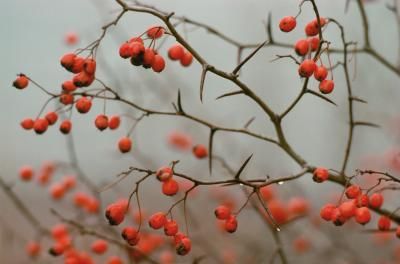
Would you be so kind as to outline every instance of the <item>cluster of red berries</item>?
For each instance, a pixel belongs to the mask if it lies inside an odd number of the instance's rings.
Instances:
[[[173,179],[173,169],[170,167],[161,167],[161,168],[157,170],[156,175],[157,179],[162,182],[162,193],[168,196],[172,196],[176,194],[179,190],[179,185],[177,181]]]
[[[73,196],[73,202],[76,207],[79,208],[83,209],[85,212],[93,214],[99,213],[98,212],[100,208],[100,203],[98,199],[94,197],[83,192],[76,192]]]
[[[84,58],[77,55],[73,53],[69,53],[64,55],[63,55],[60,61],[62,66],[68,71],[75,74],[72,80],[66,81],[62,84],[62,90],[69,93],[75,91],[79,87],[86,87],[90,86],[93,82],[95,78],[96,66],[96,61],[92,58]]]
[[[215,215],[218,220],[224,220],[224,228],[227,232],[232,233],[236,231],[238,226],[238,223],[235,215],[233,215],[230,208],[224,205],[221,205],[217,207],[214,212]]]
[[[301,63],[298,69],[299,76],[306,78],[310,78],[313,74],[316,80],[320,82],[319,87],[320,92],[324,94],[328,94],[332,92],[334,88],[334,84],[333,80],[326,79],[328,75],[328,70],[323,65],[317,66],[315,59],[306,59],[306,56],[310,57],[312,53],[318,50],[320,45],[320,40],[318,35],[320,30],[320,26],[323,27],[328,23],[327,19],[321,17],[319,20],[321,24],[318,24],[318,20],[314,19],[305,26],[305,33],[307,37],[306,39],[300,39],[295,43],[294,48],[296,54],[304,58],[305,58]],[[296,18],[291,16],[288,16],[281,19],[279,26],[282,32],[290,32],[295,28],[297,23]]]
[[[22,120],[20,124],[22,128],[26,130],[30,130],[33,129],[36,133],[37,134],[42,134],[47,131],[48,127],[53,125],[57,122],[58,118],[58,114],[55,112],[51,111],[46,114],[44,118],[38,118],[35,120],[28,118]]]

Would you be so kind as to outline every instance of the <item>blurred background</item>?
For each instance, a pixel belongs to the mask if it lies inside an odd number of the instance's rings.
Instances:
[[[100,36],[101,26],[115,19],[120,7],[112,1],[87,0],[53,1],[2,0],[0,11],[0,31],[2,36],[0,56],[2,62],[0,73],[0,121],[2,125],[0,141],[0,174],[42,222],[51,225],[59,221],[50,213],[49,208],[57,208],[68,216],[74,216],[72,204],[65,202],[52,202],[47,191],[33,182],[24,184],[18,180],[18,168],[24,164],[38,168],[46,161],[71,162],[68,144],[72,143],[55,128],[40,136],[20,128],[20,120],[29,117],[35,117],[48,97],[33,85],[22,91],[12,88],[12,82],[18,73],[24,73],[52,92],[58,92],[62,82],[72,76],[59,65],[60,56],[85,46]],[[212,74],[207,74],[203,104],[199,99],[200,65],[196,62],[186,69],[168,59],[166,69],[160,74],[134,66],[118,56],[119,45],[132,37],[140,34],[153,25],[159,25],[160,21],[146,14],[126,13],[116,27],[111,27],[97,53],[98,69],[96,76],[134,102],[155,110],[172,111],[172,102],[176,102],[177,92],[181,90],[183,107],[189,113],[221,126],[240,128],[251,118],[255,117],[251,130],[264,135],[275,137],[273,127],[261,109],[244,96],[235,96],[215,101],[219,95],[236,89],[231,83]],[[72,137],[80,167],[91,180],[101,186],[114,180],[116,175],[133,165],[154,170],[175,160],[180,160],[178,170],[195,178],[206,180],[230,177],[218,161],[210,177],[207,160],[198,160],[188,153],[174,150],[166,142],[171,132],[180,131],[190,136],[195,144],[208,144],[209,130],[189,120],[175,117],[150,116],[140,122],[132,134],[133,152],[123,155],[117,149],[118,139],[126,134],[132,123],[124,118],[120,130],[99,132],[94,125],[94,117],[102,111],[103,101],[95,100],[91,111],[85,115],[73,114]],[[331,183],[316,185],[308,174],[298,181],[276,186],[280,199],[287,201],[296,196],[304,197],[310,202],[311,216],[291,224],[281,232],[282,242],[291,263],[376,263],[396,263],[392,255],[399,243],[395,238],[379,239],[372,235],[360,232],[362,227],[351,225],[340,228],[324,222],[317,228],[310,219],[318,217],[319,208],[341,192],[341,187]],[[354,95],[366,100],[369,104],[355,104],[355,119],[376,123],[380,128],[357,128],[347,172],[350,176],[358,168],[391,170],[385,164],[385,157],[392,150],[397,151],[399,131],[399,77],[366,54],[352,55],[350,67]],[[298,28],[291,34],[282,34],[277,26],[281,17],[298,13],[298,1],[260,0],[183,1],[172,0],[168,1],[145,1],[148,5],[211,25],[225,34],[242,43],[260,43],[266,39],[265,22],[271,12],[274,38],[285,43],[293,43],[304,34],[301,28],[314,17],[310,4],[306,3],[298,20]],[[335,91],[327,96],[338,105],[334,106],[312,95],[306,95],[285,120],[283,124],[289,144],[311,164],[339,170],[343,159],[348,130],[347,95],[343,70],[339,67],[334,71]],[[193,218],[197,219],[199,226],[193,227],[194,253],[190,256],[177,258],[177,263],[190,263],[194,256],[217,255],[206,259],[204,263],[223,263],[234,254],[234,261],[225,263],[268,263],[274,251],[274,243],[270,232],[250,206],[239,215],[239,231],[232,235],[219,233],[213,211],[218,202],[211,196],[208,189],[201,187],[188,204]],[[297,75],[297,65],[287,59],[271,62],[277,55],[293,54],[292,50],[268,47],[259,52],[242,70],[240,78],[278,113],[284,111],[301,90],[302,82]],[[244,179],[285,176],[298,172],[299,168],[288,156],[275,146],[243,135],[220,132],[215,135],[214,155],[224,158],[235,171],[250,154],[255,154],[244,174]],[[0,191],[2,245],[0,249],[1,263],[34,263],[21,252],[25,242],[34,237],[35,232],[7,197]],[[368,1],[366,5],[370,26],[372,45],[389,60],[396,64],[398,57],[398,35],[396,17],[386,8],[390,1]],[[237,51],[235,47],[208,33],[203,29],[187,25],[187,40],[210,64],[229,72],[237,65]],[[345,12],[346,1],[321,0],[317,2],[321,16],[334,18],[344,25],[347,39],[363,44],[363,32],[359,13],[355,1],[350,1],[349,10]],[[154,179],[144,182],[142,204],[148,214],[169,208],[175,198],[166,198],[160,192],[160,186]],[[128,196],[138,176],[132,175],[112,189],[100,194],[105,202]],[[140,112],[115,102],[107,102],[107,114],[127,114],[139,118]],[[329,25],[324,34],[334,48],[341,48],[340,34],[336,27]],[[237,186],[215,192],[227,191],[240,207],[246,198]],[[293,244],[299,237],[307,240],[311,249],[301,254]],[[389,211],[396,208],[396,193],[384,193]],[[79,38],[76,45],[67,45],[64,38],[68,32],[75,32]],[[169,38],[159,50],[164,55],[175,39]],[[35,263],[62,263],[62,259],[44,258]],[[213,249],[196,247],[197,237]],[[332,64],[342,59],[341,54],[331,54]],[[318,91],[318,83],[312,80],[308,88]],[[57,108],[56,104],[49,104],[48,110]],[[100,257],[95,263],[105,263]],[[244,50],[243,57],[252,51]],[[183,32],[182,24],[178,29]]]

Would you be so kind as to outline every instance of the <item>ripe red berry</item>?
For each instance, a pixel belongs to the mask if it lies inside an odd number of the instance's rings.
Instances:
[[[298,69],[298,72],[301,77],[305,77],[307,78],[311,76],[314,72],[317,67],[316,63],[311,59],[305,59],[300,65]]]
[[[285,16],[287,17],[282,18],[279,24],[279,27],[281,31],[285,32],[289,32],[293,30],[296,26],[297,22],[296,23],[296,18],[292,16]]]
[[[320,43],[320,41],[318,37],[311,37],[313,38],[309,38],[308,41],[310,45],[311,49],[311,51],[315,51],[318,50]]]
[[[329,173],[327,169],[325,168],[319,167],[315,169],[313,173],[313,180],[318,183],[320,183],[327,180],[329,177]]]
[[[62,183],[61,183],[63,186],[65,190],[69,190],[73,189],[76,185],[76,180],[75,176],[72,175],[68,175],[66,176],[62,179]]]
[[[35,120],[33,130],[38,134],[43,134],[47,129],[49,124],[47,120],[43,118],[38,118],[40,119]]]
[[[383,194],[377,193],[375,193],[370,196],[370,206],[373,208],[380,208],[384,201],[384,199],[382,195]]]
[[[123,264],[123,262],[121,258],[117,256],[112,256],[108,258],[106,264]]]
[[[319,81],[321,82],[322,81],[326,79],[328,74],[328,73],[327,69],[323,66],[319,66],[319,68],[318,66],[314,72],[314,78]]]
[[[57,200],[61,199],[64,195],[65,194],[65,190],[64,185],[57,183],[50,187],[50,193],[53,199]]]
[[[52,125],[56,123],[58,119],[58,116],[56,112],[50,112],[46,114],[45,117],[48,122],[49,125]]]
[[[113,115],[115,116],[111,116],[108,123],[108,127],[112,130],[114,130],[118,128],[120,124],[120,117],[117,115]]]
[[[356,222],[358,222],[360,224],[364,225],[368,223],[370,221],[371,217],[369,209],[366,207],[361,207],[356,209],[355,218]]]
[[[317,20],[318,19],[314,19],[314,20],[308,23],[305,28],[305,32],[307,36],[315,36],[319,34],[319,26]],[[320,22],[322,28],[327,22],[328,21],[324,18],[320,17]]]
[[[158,229],[162,228],[165,224],[167,220],[165,213],[159,212],[152,215],[149,220],[149,226],[154,229]]]
[[[65,92],[61,94],[59,99],[62,104],[67,105],[72,104],[74,101],[74,95],[69,93],[65,93]]]
[[[84,58],[77,56],[74,59],[74,61],[72,67],[69,69],[68,70],[73,73],[79,73],[83,71],[83,67],[85,60]]]
[[[120,57],[124,58],[125,59],[129,58],[133,56],[133,53],[131,48],[130,43],[126,42],[122,44],[119,49],[119,53]]]
[[[143,57],[143,67],[145,68],[149,68],[151,67],[154,60],[156,54],[153,49],[149,48],[146,48]]]
[[[167,220],[164,226],[164,231],[165,235],[170,236],[175,236],[178,232],[178,224],[173,220]]]
[[[65,250],[65,246],[61,243],[58,242],[54,244],[49,250],[49,254],[51,254],[53,256],[59,256],[63,254]]]
[[[75,106],[78,112],[83,114],[89,112],[90,108],[91,110],[92,103],[91,99],[89,99],[86,97],[81,97],[75,104]]]
[[[185,255],[189,253],[191,249],[191,240],[185,236],[179,236],[178,239],[176,234],[175,239],[175,245],[176,253],[179,255]]]
[[[171,60],[180,60],[184,55],[185,51],[182,45],[180,44],[174,44],[174,45],[170,47],[168,51],[168,55]]]
[[[22,166],[19,171],[20,178],[25,181],[28,181],[32,179],[34,173],[32,167],[28,166]]]
[[[161,167],[161,168],[157,170],[156,175],[157,179],[160,181],[166,181],[173,177],[173,171],[171,167]]]
[[[230,215],[225,221],[225,226],[224,226],[226,231],[230,233],[232,233],[236,231],[237,229],[238,223],[236,217],[232,215]]]
[[[74,85],[73,81],[69,80],[62,82],[62,88],[64,92],[72,92],[76,90],[78,88]]]
[[[60,61],[62,66],[66,69],[69,70],[71,69],[74,63],[76,56],[74,53],[70,53],[63,55],[63,56]]]
[[[333,210],[332,217],[331,221],[332,221],[334,225],[339,226],[343,225],[346,222],[347,218],[343,215],[342,215],[340,210],[338,209],[340,208],[336,208]]]
[[[95,241],[94,241],[91,246],[91,249],[94,253],[98,254],[102,254],[106,252],[108,248],[108,244],[107,241],[100,239]]]
[[[30,242],[26,245],[26,250],[27,254],[31,257],[35,257],[39,255],[41,250],[41,247],[39,243],[34,241]]]
[[[107,206],[105,214],[106,217],[109,222],[110,225],[118,225],[124,220],[125,214],[128,208],[127,207],[127,201],[123,200],[110,204],[111,205]]]
[[[193,60],[193,56],[190,52],[186,51],[185,51],[183,56],[181,57],[180,62],[182,66],[186,67],[190,66]]]
[[[160,26],[154,26],[156,27],[152,27],[147,30],[147,34],[149,38],[156,39],[161,37],[164,33],[164,28]]]
[[[132,146],[132,142],[130,138],[126,137],[123,137],[119,140],[118,145],[119,149],[122,153],[126,153],[130,151]]]
[[[361,188],[357,185],[352,185],[348,187],[347,188],[345,192],[346,196],[350,199],[354,199],[358,197],[358,196],[362,194]]]
[[[72,122],[69,120],[63,120],[60,125],[59,131],[60,130],[63,134],[69,134],[69,133],[71,130],[72,126]]]
[[[154,72],[158,72],[158,73],[164,70],[165,66],[165,62],[164,58],[161,55],[157,54],[154,57],[153,61],[151,66]]]
[[[80,72],[73,77],[73,84],[78,87],[85,87],[90,86],[93,82],[95,78],[94,75],[88,74],[87,72],[83,71],[81,72]]]
[[[15,88],[19,89],[23,89],[27,87],[29,83],[29,79],[23,74],[19,74],[17,78],[14,80],[13,85]]]
[[[350,201],[343,202],[339,207],[339,208],[341,215],[345,217],[346,218],[350,218],[354,216],[357,208],[355,203],[354,200],[350,200]]]
[[[368,207],[369,205],[369,199],[368,195],[364,194],[359,195],[356,199],[356,206],[359,207]]]
[[[320,83],[319,88],[320,92],[324,94],[328,94],[332,92],[334,88],[334,82],[331,80],[324,80]]]
[[[133,227],[125,227],[122,231],[121,236],[122,234],[123,239],[126,240],[129,245],[133,246],[137,245],[140,239],[140,235],[137,229]]]
[[[217,219],[222,220],[227,220],[231,215],[231,210],[227,206],[221,205],[222,206],[218,206],[215,210],[214,213]]]
[[[97,116],[95,120],[95,126],[101,131],[105,130],[108,126],[108,117],[106,115],[102,114],[101,114]]]
[[[170,178],[162,183],[162,190],[163,194],[170,196],[172,196],[176,194],[179,190],[179,186],[177,182],[174,179]]]
[[[333,213],[336,208],[336,206],[332,204],[326,204],[321,208],[320,213],[321,218],[327,221],[331,221],[332,219]]]
[[[83,69],[86,73],[90,75],[94,75],[96,70],[96,62],[95,60],[91,58],[87,58],[86,60],[85,58],[83,65]]]
[[[194,155],[199,159],[205,158],[209,155],[208,154],[207,148],[204,145],[200,144],[196,145],[195,145],[192,150]]]
[[[34,125],[34,120],[30,118],[28,118],[23,120],[22,120],[20,124],[23,129],[28,130],[32,129]]]
[[[309,209],[309,203],[305,198],[299,197],[294,197],[290,199],[287,206],[288,208],[289,213],[290,213],[293,215],[303,215],[308,213]]]
[[[295,44],[294,48],[296,53],[300,56],[304,56],[309,52],[310,46],[309,41],[305,39],[299,39]]]
[[[390,229],[391,225],[391,219],[386,216],[381,216],[378,221],[378,229],[382,231],[386,231]]]

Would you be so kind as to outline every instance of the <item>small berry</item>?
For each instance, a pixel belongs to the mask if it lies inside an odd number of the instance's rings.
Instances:
[[[235,216],[231,215],[225,220],[225,230],[230,233],[232,233],[236,231],[237,229],[238,224]]]
[[[74,61],[72,67],[69,69],[68,70],[73,73],[79,73],[83,71],[83,67],[85,60],[84,58],[77,56],[74,59]]]
[[[319,47],[320,43],[320,41],[318,37],[313,37],[308,39],[311,49],[311,51],[317,51]]]
[[[354,199],[358,197],[358,196],[362,194],[361,188],[357,185],[352,185],[348,187],[347,188],[345,192],[346,196],[346,197],[350,199]]]
[[[371,219],[371,215],[369,209],[366,207],[361,207],[356,209],[355,218],[355,219],[358,223],[363,225],[367,224],[370,220]]]
[[[62,83],[62,87],[63,91],[68,93],[71,92],[75,91],[77,88],[73,82],[72,80],[67,80]]]
[[[119,149],[122,153],[126,153],[130,151],[132,146],[132,142],[130,138],[126,137],[123,137],[119,140],[118,145]]]
[[[204,145],[200,144],[196,145],[195,145],[192,150],[194,155],[199,159],[202,159],[207,157],[208,156],[208,152],[206,147]]]
[[[60,61],[61,64],[65,69],[70,70],[72,67],[74,63],[76,56],[74,53],[70,53],[63,55],[63,56]]]
[[[160,181],[166,181],[173,177],[173,171],[171,167],[161,167],[161,168],[157,170],[156,175],[157,179]]]
[[[336,206],[332,204],[326,204],[321,208],[320,213],[321,218],[327,221],[331,221],[332,219],[333,213],[336,208]]]
[[[41,247],[39,243],[37,242],[31,241],[33,242],[29,242],[26,246],[26,250],[27,254],[31,257],[35,257],[39,255],[41,250]]]
[[[279,27],[281,31],[285,32],[289,32],[293,30],[296,26],[297,22],[296,23],[296,18],[292,16],[285,16],[287,17],[282,18],[279,24]]]
[[[77,43],[79,39],[79,38],[76,32],[67,32],[65,35],[64,39],[65,43],[69,45],[73,45]]]
[[[301,56],[305,56],[309,51],[310,45],[308,40],[304,39],[299,39],[295,44],[294,48],[297,55]]]
[[[375,193],[370,196],[370,206],[375,209],[380,208],[383,203],[384,199],[382,195],[383,194],[377,193]]]
[[[378,221],[378,229],[382,231],[386,231],[390,229],[391,225],[391,219],[386,216],[381,216]]]
[[[184,237],[177,239],[176,239],[175,244],[176,253],[179,255],[185,255],[189,253],[191,249],[191,240],[185,236]],[[176,236],[174,237],[176,238]]]
[[[334,82],[331,80],[324,80],[320,83],[319,88],[320,92],[324,94],[328,94],[332,92],[334,88]]]
[[[369,205],[369,199],[368,195],[364,194],[359,195],[356,199],[356,206],[359,207],[368,207]]]
[[[175,236],[178,232],[178,224],[173,220],[167,220],[164,226],[164,231],[165,235],[170,236]]]
[[[45,117],[48,122],[49,125],[52,125],[56,123],[58,119],[58,116],[56,112],[50,112],[46,114]]]
[[[328,71],[327,70],[324,66],[319,66],[319,68],[318,66],[314,72],[314,78],[319,81],[321,82],[322,81],[326,79],[328,75]]]
[[[61,94],[59,99],[62,104],[67,105],[72,104],[74,101],[74,95],[69,93],[65,93],[65,92]]]
[[[127,201],[123,200],[119,201],[118,201],[107,206],[105,214],[106,217],[109,222],[110,225],[118,225],[124,220],[125,214],[128,208],[127,207]]]
[[[86,87],[90,86],[93,82],[95,78],[94,75],[88,74],[87,72],[83,71],[81,72],[80,72],[73,77],[73,84],[78,87]]]
[[[30,118],[29,118],[22,120],[20,124],[23,129],[27,130],[31,130],[33,128],[34,124],[34,120]]]
[[[316,63],[311,59],[305,59],[300,65],[298,70],[299,74],[301,77],[305,77],[307,78],[311,76],[314,72],[317,67]]]
[[[91,58],[88,58],[84,60],[83,69],[86,73],[90,75],[94,75],[96,70],[96,62],[95,60]]]
[[[91,246],[91,250],[95,253],[98,254],[102,254],[106,252],[108,248],[108,244],[107,241],[99,239],[99,240],[94,241]]]
[[[340,210],[338,209],[340,208],[335,208],[333,211],[332,215],[332,219],[331,220],[335,226],[341,226],[346,222],[347,218],[343,215],[342,215]]]
[[[33,130],[38,134],[43,134],[47,129],[49,124],[47,120],[48,119],[40,118],[36,120],[35,119]]]
[[[76,180],[75,176],[71,175],[67,175],[69,176],[65,176],[62,180],[62,184],[65,190],[69,190],[73,189],[76,185]]]
[[[156,27],[152,27],[147,30],[147,34],[149,38],[156,39],[161,37],[164,33],[164,28],[160,26],[154,26]]]
[[[108,126],[108,117],[106,115],[102,114],[101,114],[97,116],[95,120],[95,126],[101,131],[105,130]]]
[[[23,89],[27,87],[29,83],[29,79],[23,74],[19,74],[15,81],[13,82],[13,86],[18,89]]]
[[[190,52],[186,51],[185,51],[183,56],[181,57],[180,62],[182,66],[186,67],[190,66],[193,60],[193,56]]]
[[[146,68],[150,68],[154,60],[156,54],[155,54],[154,50],[150,48],[146,48],[143,57],[143,67]]]
[[[123,239],[126,240],[129,245],[133,246],[137,245],[140,239],[140,235],[137,229],[136,229],[132,227],[125,227],[122,231],[121,236],[122,234]]]
[[[158,229],[162,228],[165,224],[167,220],[165,214],[161,212],[159,212],[152,215],[149,220],[149,226],[154,229]]]
[[[112,256],[108,258],[106,264],[123,264],[123,262],[121,258],[117,256]]]
[[[92,101],[86,97],[81,97],[75,104],[75,106],[78,112],[83,114],[87,113],[91,109],[92,103]]]
[[[120,124],[120,117],[117,115],[113,115],[115,116],[111,116],[108,123],[108,127],[112,130],[114,130],[118,128]]]
[[[72,126],[72,122],[69,120],[63,120],[60,125],[59,131],[60,130],[63,134],[69,134],[69,133],[71,130]]]
[[[163,71],[165,67],[165,61],[164,59],[161,55],[157,54],[154,57],[153,61],[151,66],[154,72],[158,72],[158,73]]]
[[[50,188],[50,193],[53,199],[57,200],[61,199],[64,195],[65,194],[65,190],[64,185],[58,183],[53,185]]]
[[[181,59],[184,55],[185,51],[181,44],[174,44],[174,45],[170,47],[168,51],[168,55],[171,60],[181,60]]]
[[[179,190],[179,186],[177,182],[173,179],[172,178],[168,180],[167,180],[162,183],[162,190],[163,194],[170,196],[172,196],[176,194]]]
[[[122,44],[119,49],[119,53],[120,57],[124,58],[125,59],[129,58],[133,56],[133,52],[131,48],[130,43],[126,42]]]
[[[231,211],[229,207],[222,205],[220,206],[219,206],[215,209],[214,213],[217,219],[222,220],[227,220],[231,215]]]
[[[28,181],[32,179],[34,173],[32,167],[28,166],[22,166],[19,171],[20,178],[25,181]]]
[[[318,167],[320,168],[316,168],[313,173],[313,180],[318,183],[320,183],[327,180],[329,177],[329,173],[327,169],[326,168]]]
[[[51,254],[53,256],[59,256],[63,254],[65,250],[65,246],[62,244],[58,242],[54,244],[49,250],[49,254]]]
[[[354,216],[357,208],[355,202],[352,200],[344,202],[339,206],[339,208],[340,212],[342,216],[344,216],[346,218],[350,218]]]

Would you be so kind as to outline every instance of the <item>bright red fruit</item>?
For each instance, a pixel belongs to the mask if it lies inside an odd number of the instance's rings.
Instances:
[[[236,231],[237,229],[238,223],[236,217],[232,215],[230,215],[225,221],[225,226],[224,226],[226,231],[230,233],[232,233]]]
[[[27,87],[29,83],[29,79],[23,74],[19,74],[15,81],[13,82],[13,86],[18,89],[23,89]]]
[[[95,126],[101,131],[105,130],[108,126],[108,117],[106,115],[102,114],[101,114],[97,116],[95,120]]]
[[[107,241],[100,239],[95,241],[94,241],[91,246],[92,251],[97,254],[102,254],[106,252],[108,248],[108,244]]]
[[[231,214],[231,210],[227,206],[221,205],[222,206],[218,206],[215,210],[214,213],[217,219],[221,220],[225,220],[229,218]]]
[[[23,120],[22,120],[20,124],[23,129],[28,130],[32,129],[34,125],[34,120],[30,118],[28,118]]]
[[[114,130],[118,128],[120,124],[121,121],[119,116],[117,115],[113,115],[115,116],[111,116],[108,123],[108,127],[112,130]]]
[[[301,77],[305,77],[307,78],[313,75],[313,74],[317,67],[316,63],[311,59],[305,59],[300,65],[298,69],[298,72]]]
[[[48,119],[40,118],[36,120],[35,120],[33,128],[34,130],[37,134],[43,134],[47,129],[49,124],[47,120]]]
[[[350,199],[354,199],[358,197],[358,196],[362,194],[361,188],[357,185],[352,185],[348,187],[347,188],[345,192],[346,196]]]
[[[320,183],[327,180],[329,177],[329,173],[327,169],[325,168],[319,167],[315,169],[313,173],[313,180],[318,183]]]
[[[119,149],[122,153],[126,153],[130,151],[132,147],[132,142],[130,138],[126,137],[123,137],[119,140],[118,145]]]
[[[178,232],[178,225],[176,221],[172,220],[167,220],[164,226],[164,231],[165,235],[170,236],[175,236]]]
[[[319,88],[320,92],[324,94],[328,94],[332,92],[334,88],[334,82],[331,80],[324,80],[320,83]]]
[[[149,226],[154,229],[159,229],[163,227],[167,221],[166,215],[164,213],[160,212],[159,212],[152,215],[149,220]]]
[[[170,47],[168,51],[168,55],[171,60],[181,60],[181,59],[184,55],[185,51],[182,45],[180,44],[174,44],[174,45]]]
[[[294,48],[296,53],[300,56],[304,56],[309,52],[310,46],[309,41],[305,39],[299,39],[295,44]]]
[[[328,75],[328,71],[327,70],[324,66],[319,66],[319,68],[318,66],[314,72],[314,78],[319,81],[321,82],[322,81],[326,79]]]
[[[193,154],[199,159],[206,158],[208,156],[208,152],[207,148],[203,145],[202,144],[198,144],[193,147]]]
[[[163,194],[170,196],[172,196],[176,194],[179,190],[179,185],[174,179],[170,178],[162,183],[162,190]]]
[[[363,225],[367,224],[370,220],[371,219],[371,215],[369,209],[366,207],[361,207],[356,209],[355,218],[355,219],[358,223]]]
[[[378,221],[378,229],[382,231],[386,231],[390,229],[391,225],[391,219],[386,216],[381,216]]]
[[[60,126],[59,130],[64,134],[68,134],[71,130],[72,126],[72,122],[69,120],[63,120],[60,125]]]
[[[86,97],[81,97],[75,104],[75,106],[78,112],[84,114],[90,111],[92,105],[92,101]]]
[[[279,27],[281,31],[285,32],[289,32],[293,30],[296,26],[297,22],[296,23],[296,18],[292,16],[285,16],[287,17],[282,18],[279,24]]]
[[[384,199],[382,195],[383,194],[377,193],[375,193],[370,196],[370,206],[373,208],[380,208],[384,201]]]
[[[161,168],[157,170],[156,175],[157,179],[160,181],[166,181],[173,177],[173,171],[171,167],[161,167]]]

